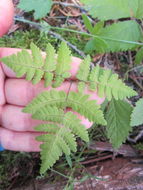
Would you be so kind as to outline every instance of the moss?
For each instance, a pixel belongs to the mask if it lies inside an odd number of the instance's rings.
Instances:
[[[11,35],[7,35],[2,38],[0,38],[0,47],[4,47],[19,48],[29,48],[31,42],[33,42],[44,51],[45,49],[47,44],[50,43],[55,47],[57,47],[60,42],[60,40],[53,37],[49,35],[44,34],[40,34],[40,32],[36,30],[31,30],[29,31],[17,31],[15,32]],[[79,36],[76,34],[65,32],[60,32],[59,34],[66,40],[74,45],[79,49],[82,51],[84,49],[85,41],[84,37],[80,36]],[[72,52],[74,54],[72,55],[80,57],[79,56],[73,49]]]

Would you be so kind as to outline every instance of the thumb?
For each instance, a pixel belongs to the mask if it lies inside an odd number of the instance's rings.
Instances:
[[[12,1],[13,0],[0,0],[0,37],[4,35],[9,29],[12,24],[13,20],[14,12],[14,7]]]

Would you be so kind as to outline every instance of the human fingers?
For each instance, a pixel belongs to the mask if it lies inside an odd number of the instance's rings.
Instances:
[[[81,62],[81,59],[80,59],[76,57],[72,57],[71,69],[70,70],[72,77],[70,78],[74,79],[77,73],[77,71]],[[20,51],[21,51],[21,49],[11,48],[0,48],[0,56],[1,58],[7,56],[14,54],[15,54]],[[5,75],[6,73],[6,76],[12,78],[16,78],[16,76],[14,72],[9,68],[5,65],[3,63],[2,65]],[[44,54],[46,53],[42,52],[43,57],[46,55]]]
[[[9,29],[12,24],[13,20],[14,13],[14,9],[13,5],[12,0],[0,0],[0,36],[3,36]]]
[[[0,143],[4,149],[16,151],[32,152],[36,152],[40,151],[39,144],[40,146],[40,142],[39,142],[34,139],[42,133],[30,132],[18,132],[10,130],[0,127]]]
[[[1,126],[2,126],[7,129],[14,131],[21,132],[31,131],[31,132],[35,131],[34,127],[40,124],[44,123],[48,123],[48,121],[44,121],[36,120],[32,119],[30,114],[24,113],[22,111],[23,107],[11,105],[5,105],[1,110]],[[81,121],[82,124],[86,126],[86,128],[87,128],[91,127],[92,123],[87,120],[89,119],[86,119],[78,113],[74,112],[74,114],[76,114]]]
[[[45,88],[44,87],[43,81],[40,82],[36,85],[32,85],[31,82],[26,81],[23,79],[7,79],[5,82],[5,92],[6,102],[10,104],[21,106],[25,106],[37,95],[43,91],[48,91],[52,89],[51,87]],[[89,94],[90,95],[90,99],[95,100],[96,100],[98,104],[101,104],[104,100],[104,98],[100,98],[96,92],[93,92],[86,89],[85,92],[85,94]],[[62,90],[64,91],[67,92],[69,91],[70,82],[66,81],[59,87],[55,89],[59,91]],[[70,88],[70,91],[73,91],[77,92],[77,83],[75,82],[73,82]]]
[[[0,64],[0,105],[1,105],[5,104],[5,100],[4,91],[4,82],[5,76],[1,66]]]

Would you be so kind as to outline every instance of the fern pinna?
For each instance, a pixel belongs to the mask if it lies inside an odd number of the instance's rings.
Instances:
[[[113,74],[110,70],[101,68],[102,67],[97,66],[92,69],[90,67],[91,59],[88,55],[82,62],[76,76],[76,80],[78,85],[77,92],[71,91],[72,80],[70,80],[71,57],[71,53],[66,43],[62,42],[57,53],[51,44],[47,44],[46,55],[44,60],[41,54],[41,50],[37,46],[32,43],[31,46],[31,54],[26,50],[22,50],[22,51],[7,57],[4,57],[0,60],[3,62],[15,72],[18,78],[25,75],[26,80],[32,81],[33,84],[37,84],[42,78],[44,81],[45,87],[50,86],[54,87],[49,91],[44,91],[36,97],[25,107],[23,111],[31,114],[34,119],[47,121],[47,123],[41,124],[35,127],[35,130],[44,132],[41,136],[37,137],[37,140],[42,142],[41,147],[41,156],[42,162],[41,169],[41,173],[43,173],[55,163],[63,153],[69,155],[71,151],[75,152],[77,148],[76,139],[79,136],[84,142],[89,142],[88,132],[86,128],[75,114],[76,112],[88,119],[90,121],[102,125],[106,125],[106,121],[104,118],[104,114],[95,100],[90,100],[90,95],[87,95],[84,91],[85,87],[94,92],[97,91],[100,97],[106,97],[109,101],[113,99],[120,100],[136,95],[136,92],[127,86],[119,79],[117,74]],[[65,79],[70,81],[68,92],[60,91],[55,89],[63,83]],[[70,107],[72,109],[68,111]]]

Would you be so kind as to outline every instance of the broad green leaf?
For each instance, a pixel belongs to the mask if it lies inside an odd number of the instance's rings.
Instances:
[[[88,53],[92,53],[92,51],[96,50],[98,52],[103,53],[108,49],[108,45],[105,40],[99,38],[95,38],[90,40],[89,40],[86,45],[85,48],[85,52]]]
[[[137,102],[135,108],[133,110],[131,117],[131,126],[137,126],[143,124],[143,98],[142,98],[138,101]]]
[[[143,47],[139,49],[135,57],[135,62],[136,64],[140,64],[142,62],[143,58]]]
[[[120,101],[120,100],[117,101],[113,99],[112,100],[109,105],[109,107],[106,114],[107,126],[107,135],[114,148],[119,148],[124,141],[125,143],[126,138],[128,137],[129,133],[132,129],[130,125],[130,118],[132,110],[132,108],[130,104],[124,101]]]
[[[138,0],[81,0],[82,3],[84,3],[86,11],[87,10],[88,10],[92,17],[97,18],[101,20],[105,20],[116,19],[122,18],[135,17],[138,10]]]
[[[84,22],[84,24],[87,30],[91,33],[92,33],[93,29],[93,28],[92,24],[87,16],[88,15],[83,14],[82,17],[82,18]]]
[[[140,37],[141,37],[141,33],[140,28],[137,22],[130,20],[131,21],[127,21],[115,23],[106,27],[102,29],[98,35],[100,37],[104,39],[108,45],[108,48],[105,49],[106,52],[112,51],[113,52],[121,51],[125,51],[136,47],[137,45],[133,43],[139,41]]]
[[[143,0],[138,0],[138,8],[136,14],[136,18],[141,19],[143,18]]]
[[[45,17],[47,14],[48,13],[50,12],[51,7],[53,3],[52,4],[52,0],[20,0],[20,2],[18,6],[20,8],[23,10],[28,11],[26,12],[33,11],[34,11],[34,17],[35,19],[39,19]]]

